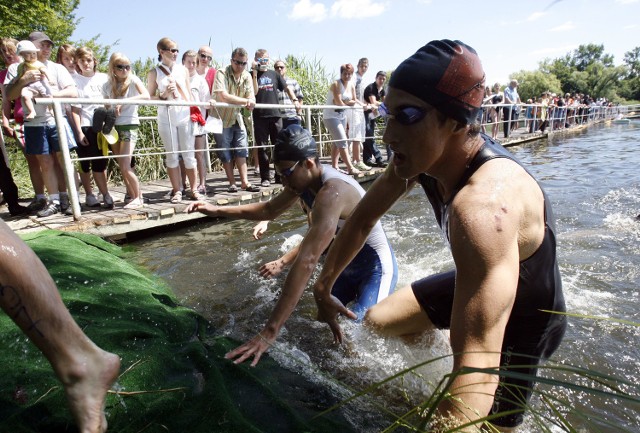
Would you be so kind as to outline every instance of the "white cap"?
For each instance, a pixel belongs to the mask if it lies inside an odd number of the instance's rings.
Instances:
[[[18,43],[17,48],[17,53],[18,55],[22,53],[23,52],[39,52],[40,50],[36,48],[36,47],[33,42],[27,40],[23,40]]]

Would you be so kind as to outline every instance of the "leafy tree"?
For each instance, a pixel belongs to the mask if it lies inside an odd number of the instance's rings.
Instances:
[[[546,73],[540,70],[534,71],[523,71],[513,74],[512,73],[512,78],[518,80],[519,84],[518,92],[522,101],[529,99],[535,100],[539,96],[545,91],[548,91],[554,93],[561,93],[561,82],[554,74]]]
[[[630,78],[640,77],[640,47],[635,47],[632,51],[626,52],[624,56],[624,64],[628,67],[628,72],[627,77]]]
[[[26,39],[31,31],[44,31],[52,40],[56,46],[68,42],[79,21],[76,17],[74,12],[77,8],[80,0],[0,0],[0,37],[12,37],[19,40]]]
[[[588,44],[586,45],[580,45],[577,50],[574,51],[571,57],[571,66],[572,66],[579,71],[584,71],[591,65],[595,63],[599,63],[607,67],[613,67],[613,56],[604,53],[604,45]]]

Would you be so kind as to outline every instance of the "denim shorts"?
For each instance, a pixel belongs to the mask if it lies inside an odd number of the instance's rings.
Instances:
[[[39,126],[27,126],[23,127],[25,140],[25,153],[31,155],[46,155],[60,151],[59,138],[57,129],[55,123]],[[76,147],[75,138],[67,121],[65,119],[64,126],[66,131],[68,148],[72,149]]]
[[[217,144],[218,148],[216,152],[222,163],[226,163],[237,157],[244,158],[248,158],[247,139],[246,130],[242,129],[237,123],[229,128],[224,128],[222,134],[222,140]]]

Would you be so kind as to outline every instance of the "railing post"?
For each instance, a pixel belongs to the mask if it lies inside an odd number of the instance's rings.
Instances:
[[[59,141],[59,146],[63,155],[64,163],[64,168],[66,180],[69,199],[73,214],[74,220],[79,220],[81,214],[80,207],[74,174],[75,172],[73,165],[70,159],[70,155],[68,143],[70,138],[67,135],[67,130],[65,126],[66,119],[62,115],[61,103],[57,101],[53,102],[54,113]]]

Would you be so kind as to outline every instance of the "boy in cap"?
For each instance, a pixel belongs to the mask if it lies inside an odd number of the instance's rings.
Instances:
[[[47,70],[44,64],[37,59],[37,54],[40,50],[36,48],[32,41],[24,40],[18,43],[17,48],[17,54],[21,56],[24,61],[18,65],[17,73],[18,79],[22,77],[26,71],[30,71],[34,70],[39,71],[41,75],[41,79],[26,86],[21,90],[22,103],[25,113],[24,120],[29,121],[34,119],[36,115],[33,100],[36,96],[52,96],[51,89],[48,83],[48,77]]]
[[[185,212],[198,211],[210,216],[262,221],[275,219],[301,199],[310,211],[310,227],[300,246],[283,286],[282,293],[263,330],[245,344],[228,353],[226,357],[240,363],[253,356],[252,367],[258,363],[262,355],[276,339],[280,329],[291,314],[302,295],[311,275],[321,256],[333,239],[336,231],[356,206],[365,192],[355,179],[341,173],[329,166],[320,164],[317,153],[317,146],[310,133],[299,125],[292,125],[279,132],[274,148],[274,159],[275,169],[281,176],[284,187],[283,191],[269,201],[236,206],[215,206],[206,202],[196,202],[189,205]],[[397,268],[394,255],[379,221],[373,226],[371,231],[344,271],[332,286],[331,293],[343,303],[354,302],[349,318],[361,318],[368,307],[388,296],[397,281]]]
[[[367,312],[364,322],[385,335],[413,335],[438,328],[449,329],[453,358],[453,371],[448,386],[450,397],[440,401],[431,431],[440,431],[442,425],[482,424],[488,414],[501,414],[490,422],[502,428],[513,428],[522,422],[524,409],[531,394],[539,360],[549,357],[558,346],[566,328],[565,316],[547,311],[565,312],[565,308],[556,256],[555,228],[550,202],[538,183],[508,151],[480,131],[478,119],[482,102],[485,77],[479,58],[472,48],[459,41],[431,41],[399,65],[392,75],[384,104],[380,107],[389,119],[383,139],[394,152],[392,163],[370,188],[334,240],[314,289],[320,319],[327,322],[338,340],[342,338],[337,314],[349,315],[349,311],[330,295],[331,284],[361,245],[368,231],[395,202],[418,183],[424,189],[451,250],[456,270],[427,277],[395,292]],[[522,380],[499,375],[499,370],[522,373]],[[457,375],[464,366],[484,370]]]

